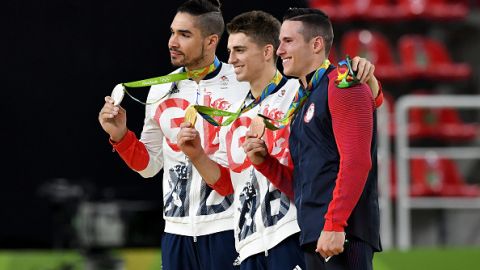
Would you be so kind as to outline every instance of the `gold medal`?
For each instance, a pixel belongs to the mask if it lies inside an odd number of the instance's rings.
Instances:
[[[263,135],[265,131],[265,125],[264,120],[262,117],[258,116],[253,119],[250,125],[250,130],[253,134],[257,134],[259,139],[260,138],[263,136]]]
[[[194,127],[196,122],[197,117],[197,113],[196,109],[192,106],[190,106],[186,109],[185,113],[184,122],[188,122],[191,123],[192,127]]]

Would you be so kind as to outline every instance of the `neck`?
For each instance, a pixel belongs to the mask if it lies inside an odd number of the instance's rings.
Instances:
[[[299,78],[304,87],[306,87],[308,83],[306,76],[311,73],[315,71],[320,68],[324,61],[325,61],[325,57],[314,57],[306,67],[303,73]]]
[[[277,70],[275,66],[268,64],[268,68],[267,68],[254,80],[249,82],[250,84],[252,95],[256,98],[260,96],[265,88],[270,82],[275,75]]]
[[[215,58],[215,54],[211,54],[213,55],[208,55],[204,57],[201,61],[199,61],[196,63],[191,65],[185,66],[185,68],[187,71],[199,69],[207,67],[213,63]],[[203,79],[206,76],[200,76],[202,77],[193,78],[194,81],[198,83],[199,83],[199,81]]]

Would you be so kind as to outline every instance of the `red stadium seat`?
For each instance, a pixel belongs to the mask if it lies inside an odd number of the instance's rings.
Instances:
[[[442,160],[445,173],[445,181],[442,189],[439,195],[446,196],[461,196],[474,197],[480,195],[480,188],[476,185],[467,184],[463,178],[456,164],[453,160],[444,159]]]
[[[425,37],[418,35],[405,35],[400,38],[398,46],[402,65],[406,75],[411,78],[422,78],[448,80],[463,80],[469,78],[471,75],[471,69],[469,65],[464,63],[454,63],[451,59],[444,45],[438,41],[431,38]]]
[[[466,183],[456,164],[453,160],[436,156],[432,156],[425,159],[410,159],[410,196],[421,196],[470,197],[480,196],[480,186]],[[397,194],[396,165],[395,160],[391,160],[391,197],[396,198]]]
[[[440,137],[444,140],[453,141],[471,141],[477,138],[478,131],[478,125],[474,124],[464,123],[461,119],[458,111],[452,108],[445,108],[438,111],[439,123],[438,132]]]
[[[347,0],[352,2],[356,10],[357,16],[366,20],[381,21],[399,21],[407,19],[407,13],[403,10],[398,8],[395,1],[391,0]]]
[[[404,18],[408,20],[419,18],[427,19],[426,18],[427,0],[397,0],[397,10],[404,15]]]
[[[373,31],[363,30],[359,31],[352,31],[347,33],[342,37],[341,44],[343,52],[352,56],[356,56],[356,55],[367,58],[376,66],[375,73],[380,80],[399,80],[403,79],[404,74],[401,66],[394,59],[391,47],[387,39],[381,33]]]
[[[336,0],[310,0],[309,3],[311,8],[317,8],[323,11],[335,22],[341,22],[359,19],[364,20],[389,21],[409,20],[413,19],[454,20],[464,19],[468,14],[468,6],[465,0],[461,1],[455,0]]]
[[[451,159],[436,157],[437,156],[424,159],[414,159],[410,161],[411,169],[411,176],[412,180],[411,185],[411,196],[457,196],[472,197],[480,195],[480,190],[479,186],[467,184],[465,180],[458,169],[457,164]]]
[[[443,187],[442,187],[445,177],[443,168],[441,163],[437,158],[427,159],[412,159],[410,162],[411,192],[411,196],[430,196],[439,195]]]
[[[435,139],[448,142],[468,142],[476,139],[479,129],[479,125],[472,123],[465,123],[460,116],[458,110],[451,108],[412,108],[409,112],[409,135],[410,139]],[[419,95],[420,91],[413,91]]]
[[[356,15],[354,7],[349,3],[351,1],[340,0],[342,1],[334,0],[310,0],[309,3],[310,7],[319,9],[326,13],[333,22],[342,22],[349,21],[355,19]]]
[[[476,139],[480,131],[480,125],[476,123],[467,123],[462,120],[460,116],[459,111],[453,108],[441,108],[437,109],[427,108],[412,108],[409,112],[408,129],[409,139],[413,140],[424,139],[434,139],[445,142],[457,142],[470,142]],[[396,132],[395,113],[394,102],[393,97],[384,91],[384,99],[389,103],[391,112],[390,123],[390,132],[391,136],[395,136]],[[421,90],[412,91],[412,94],[421,95],[427,95],[428,92]]]
[[[466,18],[468,14],[468,6],[466,2],[457,0],[453,1],[454,0],[429,0],[427,13],[428,17],[432,19],[445,20],[457,20]]]
[[[410,19],[414,19],[418,18],[420,19],[437,20],[455,20],[464,19],[468,14],[468,7],[466,1],[450,0],[398,0],[398,9],[402,14],[406,14],[406,18]]]

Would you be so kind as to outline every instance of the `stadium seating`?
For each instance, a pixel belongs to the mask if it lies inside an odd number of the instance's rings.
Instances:
[[[412,108],[409,113],[409,135],[410,139],[434,139],[448,143],[454,142],[457,143],[470,142],[476,139],[479,132],[479,126],[475,123],[465,123],[461,118],[458,110],[451,108]],[[426,91],[422,90],[417,90],[412,92],[417,95],[426,95]]]
[[[379,32],[365,30],[349,31],[342,37],[341,44],[343,52],[350,55],[358,55],[367,58],[376,66],[375,73],[380,80],[400,80],[404,77],[404,73],[401,65],[400,65],[395,61],[390,44],[385,36]]]
[[[463,1],[437,0],[398,0],[398,5],[397,7],[400,13],[404,15],[404,18],[408,20],[413,19],[442,20],[457,20],[464,19],[468,14],[468,9],[467,4]]]
[[[480,188],[478,185],[468,184],[459,170],[455,161],[447,158],[443,158],[436,156],[432,156],[424,159],[414,159],[410,160],[410,196],[433,196],[456,197],[473,197],[480,196]],[[395,199],[397,195],[396,176],[396,166],[395,161],[392,161],[391,166],[391,197]]]
[[[463,80],[469,78],[471,75],[471,69],[469,65],[464,63],[457,63],[453,62],[445,46],[438,41],[431,38],[418,35],[408,35],[408,34],[401,37],[398,44],[400,59],[405,75],[410,78],[425,78],[435,80]]]

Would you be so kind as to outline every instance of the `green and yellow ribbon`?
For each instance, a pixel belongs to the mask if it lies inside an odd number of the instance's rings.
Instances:
[[[283,128],[289,124],[292,118],[299,110],[303,106],[307,99],[310,95],[312,91],[316,88],[323,77],[326,71],[330,66],[330,62],[327,58],[318,69],[317,69],[306,87],[300,86],[293,100],[288,109],[284,118],[280,119],[272,119],[264,115],[260,114],[258,115],[263,118],[266,128],[273,130],[277,130]],[[276,126],[273,122],[279,123]]]
[[[261,95],[253,100],[250,104],[246,105],[245,104],[248,97],[251,93],[247,95],[238,110],[235,112],[226,111],[206,106],[198,105],[193,106],[197,111],[206,121],[215,126],[226,126],[230,124],[235,120],[242,114],[250,110],[259,104],[267,97],[272,93],[276,91],[278,86],[284,84],[287,79],[277,70],[274,76],[267,86],[263,89]],[[222,122],[215,120],[214,117],[229,117]]]
[[[154,101],[148,102],[143,102],[136,98],[131,95],[125,88],[135,88],[146,87],[159,84],[170,83],[174,83],[183,80],[189,79],[193,79],[203,77],[214,71],[219,67],[221,62],[215,56],[214,62],[208,66],[203,68],[187,71],[179,73],[175,73],[157,77],[136,81],[124,83],[121,84],[124,86],[124,91],[129,97],[138,102],[144,105],[148,105],[153,104],[164,98],[170,94],[170,91],[160,98]]]

